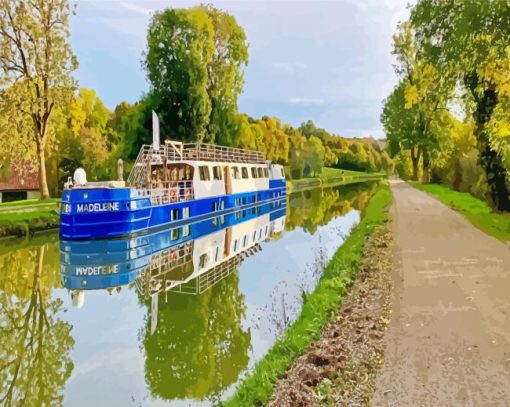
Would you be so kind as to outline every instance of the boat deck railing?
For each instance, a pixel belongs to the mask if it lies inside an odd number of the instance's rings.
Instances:
[[[183,161],[202,161],[221,162],[244,163],[261,164],[265,163],[265,156],[260,152],[251,150],[201,143],[185,143],[169,141],[165,141],[165,143],[156,150],[152,145],[143,145],[134,164],[128,179],[128,184],[140,187],[146,182],[146,173],[148,165],[155,166],[167,165],[167,163]]]
[[[194,196],[193,184],[192,181],[170,181],[167,186],[163,187],[145,188],[141,188],[137,189],[139,196],[145,197],[149,197],[152,205],[160,205],[178,202],[193,200]]]
[[[220,146],[202,143],[198,143],[196,144],[183,144],[182,155],[184,160],[210,161],[223,162],[234,162],[245,163],[262,164],[266,161],[264,155],[260,152],[252,150],[242,149],[232,147]]]

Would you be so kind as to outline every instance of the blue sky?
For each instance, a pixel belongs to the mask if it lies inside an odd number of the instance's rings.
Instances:
[[[388,95],[396,81],[392,66],[394,60],[391,54],[391,37],[398,22],[408,17],[407,0],[274,1],[248,1],[211,2],[233,15],[245,30],[248,38],[250,62],[245,71],[244,93],[239,97],[239,110],[255,117],[266,115],[279,117],[282,121],[297,126],[308,118],[333,133],[349,137],[372,135],[376,137],[384,137],[379,118],[383,99]],[[76,76],[81,86],[95,89],[108,107],[113,108],[121,101],[135,102],[149,87],[141,64],[142,54],[145,48],[147,26],[154,11],[170,7],[188,7],[201,3],[196,1],[108,0],[77,0],[77,14],[71,19],[71,44],[80,64]]]

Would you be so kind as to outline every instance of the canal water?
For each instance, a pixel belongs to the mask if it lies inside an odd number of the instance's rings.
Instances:
[[[374,182],[294,193],[278,204],[266,205],[170,231],[163,231],[135,239],[86,243],[59,242],[57,233],[38,236],[28,241],[2,241],[0,247],[0,404],[89,406],[164,405],[180,406],[209,405],[229,397],[243,378],[299,314],[304,294],[313,290],[325,265],[359,220],[370,196],[376,188]]]

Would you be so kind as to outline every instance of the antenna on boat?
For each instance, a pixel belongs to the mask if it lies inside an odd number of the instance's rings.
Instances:
[[[152,111],[152,125],[153,139],[152,146],[154,150],[159,150],[160,144],[159,123],[159,119],[155,111]]]

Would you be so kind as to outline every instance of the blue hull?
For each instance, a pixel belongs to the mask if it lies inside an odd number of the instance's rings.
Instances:
[[[67,190],[63,193],[60,226],[60,239],[75,240],[105,239],[117,238],[152,232],[162,228],[171,228],[186,223],[199,221],[215,213],[219,216],[233,212],[247,210],[254,206],[280,199],[287,194],[285,180],[270,180],[268,190],[218,196],[213,197],[159,205],[151,205],[149,197],[139,197],[136,189],[127,188],[107,189],[81,189]]]
[[[62,240],[60,244],[60,262],[62,282],[65,288],[85,290],[109,288],[128,284],[135,279],[141,271],[149,267],[150,259],[156,254],[169,249],[258,217],[265,214],[269,214],[269,220],[273,221],[286,215],[286,200],[281,198],[270,203],[258,205],[240,213],[231,213],[219,218],[211,214],[208,219],[189,224],[189,234],[182,233],[183,228],[173,228],[129,238],[96,240],[92,241],[68,240]]]

